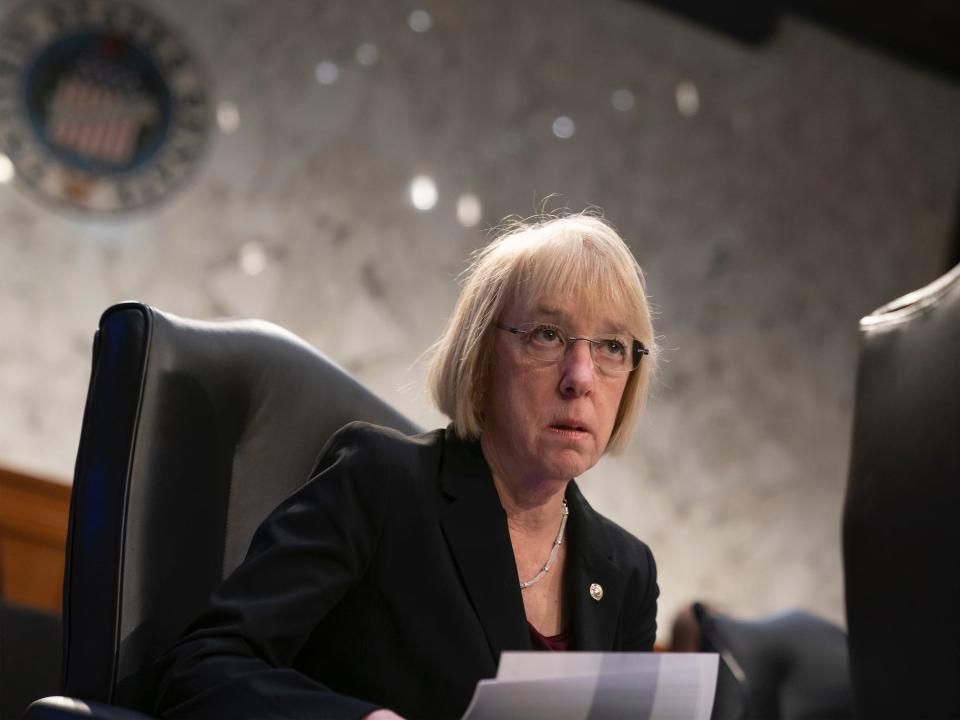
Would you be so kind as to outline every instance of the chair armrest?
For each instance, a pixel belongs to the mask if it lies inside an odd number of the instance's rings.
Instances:
[[[131,709],[61,696],[52,696],[33,701],[24,713],[23,720],[75,720],[79,718],[92,718],[96,720],[154,720],[152,717]]]

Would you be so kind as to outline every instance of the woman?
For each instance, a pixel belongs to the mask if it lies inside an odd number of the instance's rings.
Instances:
[[[437,406],[453,420],[448,428],[412,437],[359,422],[342,428],[325,447],[311,480],[273,513],[257,531],[246,559],[213,596],[209,609],[160,661],[159,711],[171,717],[398,718],[457,718],[465,710],[478,679],[494,676],[501,651],[535,649],[650,651],[655,637],[657,586],[652,555],[643,543],[592,510],[571,478],[591,468],[605,451],[622,447],[644,399],[655,356],[653,331],[640,268],[615,230],[598,218],[580,215],[514,226],[476,255],[448,327],[436,346],[429,381]]]

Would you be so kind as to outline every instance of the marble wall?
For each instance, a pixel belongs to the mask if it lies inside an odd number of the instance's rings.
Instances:
[[[581,484],[596,507],[652,544],[660,567],[662,627],[684,601],[711,599],[746,617],[797,605],[843,622],[839,524],[847,463],[859,316],[900,294],[924,285],[944,270],[960,163],[960,90],[789,16],[771,45],[750,49],[642,4],[615,0],[584,3],[567,0],[402,3],[223,0],[156,0],[148,6],[181,30],[206,69],[217,114],[208,155],[188,186],[158,207],[128,217],[94,218],[52,210],[11,182],[0,186],[0,463],[69,482],[87,384],[91,338],[100,312],[115,301],[134,297],[187,317],[256,316],[276,321],[305,337],[425,427],[445,422],[424,395],[421,354],[438,333],[454,302],[465,258],[505,214],[529,215],[541,208],[600,206],[622,231],[647,272],[665,361],[648,411],[629,450],[601,462]],[[413,207],[409,185],[419,175],[432,177],[438,194],[430,210]],[[429,186],[416,202],[430,205]]]

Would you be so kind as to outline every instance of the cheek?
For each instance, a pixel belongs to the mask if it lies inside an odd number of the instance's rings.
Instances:
[[[532,392],[533,382],[528,368],[510,358],[499,358],[491,370],[487,406],[492,409],[498,422],[515,428],[523,423],[537,405],[535,392]]]
[[[608,430],[612,431],[617,416],[626,391],[626,384],[625,382],[612,389],[606,401],[604,411],[604,417]]]

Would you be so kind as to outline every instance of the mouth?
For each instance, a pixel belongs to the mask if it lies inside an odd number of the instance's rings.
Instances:
[[[585,434],[589,432],[588,428],[584,425],[574,420],[565,419],[560,421],[553,423],[548,427],[552,430],[566,434],[575,435]]]

